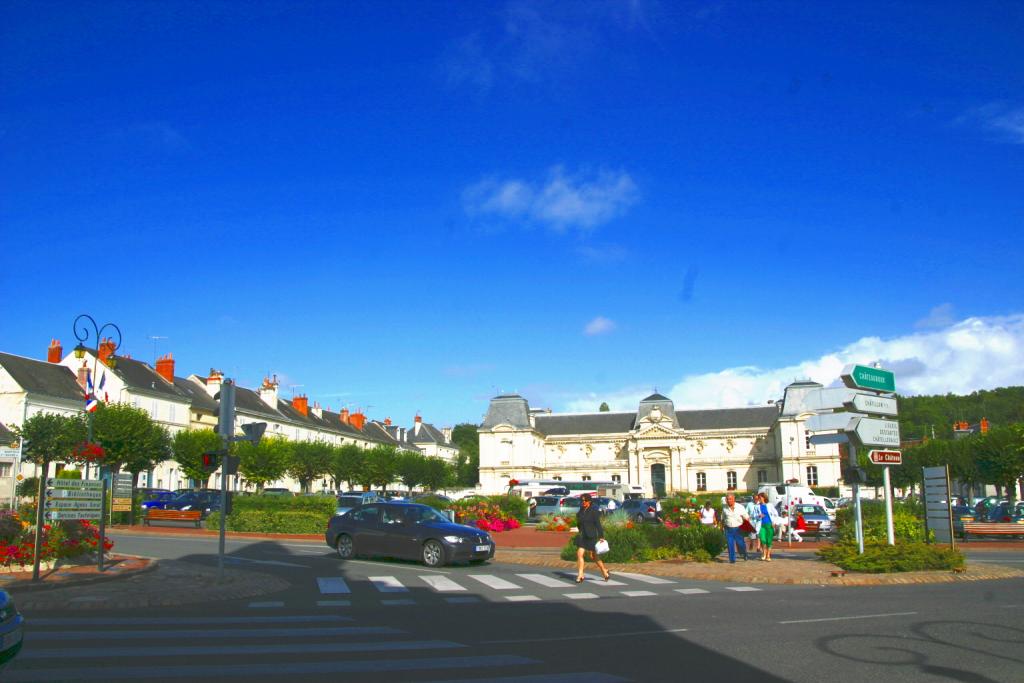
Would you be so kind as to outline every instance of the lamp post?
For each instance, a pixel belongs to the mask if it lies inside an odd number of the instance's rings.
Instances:
[[[93,415],[95,408],[90,406],[90,402],[99,401],[94,392],[96,388],[94,383],[101,354],[106,350],[105,364],[112,369],[116,366],[115,352],[121,346],[122,335],[118,326],[112,323],[106,323],[100,327],[89,314],[80,314],[74,319],[73,330],[78,343],[74,350],[74,354],[77,359],[83,359],[87,350],[84,343],[90,339],[90,327],[96,343],[96,352],[87,382],[87,386],[91,385],[90,395],[86,395],[87,409],[87,431],[89,444],[93,442]],[[98,571],[102,572],[104,563],[105,523],[109,472],[101,460],[98,476],[102,483],[101,492],[101,503],[99,524],[98,555]],[[116,336],[116,343],[112,335],[104,342],[102,336],[109,327]]]

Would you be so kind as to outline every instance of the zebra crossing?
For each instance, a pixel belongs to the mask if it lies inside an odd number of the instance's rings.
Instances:
[[[496,574],[468,573],[454,576],[446,574],[422,574],[402,577],[387,575],[347,578],[338,576],[316,577],[316,583],[321,598],[314,603],[321,608],[349,607],[358,599],[378,600],[380,605],[391,606],[412,605],[435,598],[449,604],[475,604],[485,600],[516,603],[543,602],[554,600],[587,600],[613,598],[636,598],[698,596],[716,593],[738,593],[762,591],[760,587],[724,585],[718,588],[680,587],[680,581],[662,577],[636,573],[616,572],[608,582],[593,574],[587,574],[583,585],[575,584],[575,574],[559,571],[544,573],[535,571],[501,575]],[[286,606],[283,602],[256,601],[248,605],[253,610]]]
[[[185,680],[242,679],[249,681],[280,681],[286,676],[306,675],[382,674],[406,680],[523,683],[542,680],[554,683],[618,683],[626,679],[600,672],[546,673],[545,662],[533,656],[504,652],[446,638],[425,638],[398,627],[359,623],[355,618],[339,614],[302,614],[273,616],[33,617],[22,653],[0,673],[4,683],[59,683],[65,681]]]

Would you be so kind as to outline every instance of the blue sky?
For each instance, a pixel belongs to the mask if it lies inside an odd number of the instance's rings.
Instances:
[[[217,367],[249,386],[277,372],[285,397],[295,390],[336,409],[344,405],[408,424],[416,412],[440,424],[479,420],[495,390],[519,390],[537,406],[592,410],[602,399],[624,409],[655,386],[688,406],[763,402],[798,374],[827,380],[836,360],[882,360],[906,369],[904,391],[967,390],[1024,381],[1024,7],[1019,3],[635,3],[6,3],[1,11],[0,227],[4,238],[2,349],[42,358],[51,336],[72,347],[71,320],[81,311],[122,326],[125,351],[142,360],[173,351],[180,375]]]

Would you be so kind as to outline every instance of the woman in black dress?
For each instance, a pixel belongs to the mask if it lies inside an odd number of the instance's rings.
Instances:
[[[604,540],[604,534],[599,511],[593,506],[590,494],[582,494],[581,499],[581,507],[577,515],[577,523],[578,533],[575,540],[577,547],[577,583],[582,583],[584,579],[585,553],[588,551],[600,570],[605,581],[609,580],[609,573],[594,547],[599,540]]]

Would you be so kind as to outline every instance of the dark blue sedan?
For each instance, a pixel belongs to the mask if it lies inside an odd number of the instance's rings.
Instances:
[[[15,607],[14,602],[6,591],[0,590],[0,666],[14,658],[22,648],[23,632],[23,618]]]
[[[495,545],[489,534],[474,527],[452,523],[444,514],[429,506],[403,502],[386,502],[360,506],[330,520],[325,536],[326,544],[336,549],[342,559],[351,559],[359,555],[419,560],[429,567],[437,567],[454,562],[484,562],[494,557]]]

